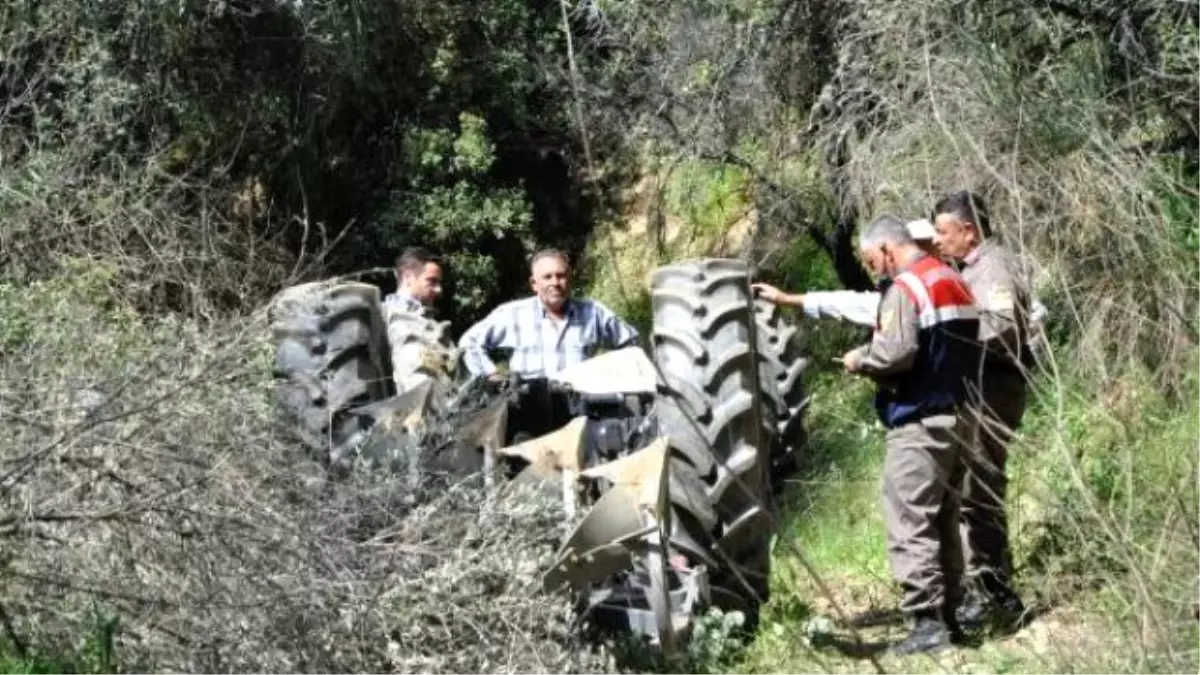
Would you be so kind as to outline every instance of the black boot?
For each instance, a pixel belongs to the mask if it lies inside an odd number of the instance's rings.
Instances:
[[[1020,598],[1008,588],[985,594],[972,594],[970,598],[959,607],[955,614],[958,624],[965,630],[977,630],[990,623],[1005,632],[1019,629],[1024,626],[1027,620],[1026,608]]]
[[[961,628],[966,630],[973,631],[982,627],[986,620],[988,615],[988,606],[983,601],[980,596],[976,594],[972,594],[969,598],[958,607],[956,611],[956,619]]]
[[[903,655],[940,650],[952,645],[957,628],[953,617],[947,622],[940,611],[930,610],[914,614],[915,624],[912,631],[907,638],[889,648],[888,652],[895,655]]]

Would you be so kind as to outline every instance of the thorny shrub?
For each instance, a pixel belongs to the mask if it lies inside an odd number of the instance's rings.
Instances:
[[[201,671],[567,672],[599,669],[606,664],[571,644],[569,601],[540,591],[540,577],[562,534],[556,507],[520,492],[489,493],[469,482],[413,491],[401,477],[362,471],[334,480],[282,435],[271,394],[270,351],[261,315],[206,326],[170,319],[148,320],[104,302],[103,275],[83,269],[71,278],[20,288],[0,284],[0,416],[8,432],[0,441],[0,636],[14,652],[66,653],[94,628],[97,616],[114,617],[116,661],[123,669]]]

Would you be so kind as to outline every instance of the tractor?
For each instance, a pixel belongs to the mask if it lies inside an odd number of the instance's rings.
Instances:
[[[663,265],[650,277],[653,323],[649,348],[631,347],[604,353],[543,379],[494,382],[456,376],[458,353],[446,336],[448,324],[381,305],[376,286],[354,282],[314,282],[283,290],[271,310],[280,400],[304,441],[333,471],[364,461],[407,474],[414,483],[426,472],[482,473],[486,482],[532,482],[559,491],[570,531],[542,580],[548,590],[568,588],[592,624],[645,636],[667,655],[679,649],[698,615],[710,606],[743,613],[752,624],[767,593],[776,496],[805,442],[803,376],[807,361],[799,355],[797,332],[774,307],[751,296],[749,265],[736,259],[698,259]]]

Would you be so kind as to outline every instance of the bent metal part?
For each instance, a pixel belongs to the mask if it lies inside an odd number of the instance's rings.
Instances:
[[[534,482],[560,492],[566,520],[573,525],[541,580],[547,591],[571,591],[588,620],[607,629],[644,635],[667,654],[681,650],[696,617],[710,606],[744,613],[752,623],[767,594],[775,494],[804,441],[803,416],[806,405],[796,328],[750,295],[748,265],[732,259],[697,259],[662,266],[649,278],[654,320],[649,353],[636,346],[605,353],[570,367],[545,382],[512,381],[498,386],[458,375],[458,350],[449,342],[445,323],[381,308],[377,287],[353,282],[316,282],[284,290],[271,310],[280,399],[302,441],[334,471],[359,463],[406,473],[414,483],[431,470],[461,475],[483,472],[487,486],[501,480]],[[520,429],[522,414],[552,396],[566,401],[570,414],[551,431],[534,436]]]

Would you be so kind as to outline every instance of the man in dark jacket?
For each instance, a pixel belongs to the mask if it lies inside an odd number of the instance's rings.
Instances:
[[[913,633],[892,649],[897,653],[911,653],[947,647],[959,634],[954,612],[960,600],[962,565],[957,490],[962,470],[959,407],[965,395],[965,379],[977,357],[978,315],[972,297],[960,275],[942,261],[921,251],[900,219],[885,215],[872,222],[860,237],[861,255],[874,276],[893,279],[880,300],[876,327],[870,343],[843,356],[845,371],[869,376],[877,382],[876,410],[887,431],[882,487],[889,560],[893,573],[905,592],[900,609],[914,621]]]

